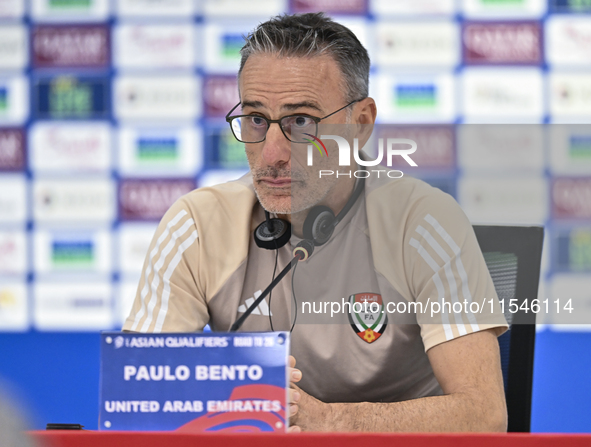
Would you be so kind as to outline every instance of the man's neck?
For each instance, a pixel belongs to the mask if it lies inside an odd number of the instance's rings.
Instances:
[[[353,193],[355,182],[355,178],[342,177],[334,186],[327,196],[322,200],[313,206],[323,205],[327,206],[333,211],[335,215],[338,215],[345,206]],[[282,215],[278,216],[291,222],[292,228],[292,233],[299,237],[303,237],[303,225],[309,213],[311,208],[295,213]]]

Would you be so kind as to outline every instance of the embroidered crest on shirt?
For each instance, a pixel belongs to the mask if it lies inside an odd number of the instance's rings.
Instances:
[[[356,334],[363,340],[368,343],[372,343],[381,337],[387,326],[387,316],[381,295],[373,293],[358,293],[350,296],[348,301],[350,305],[349,312],[349,321]]]

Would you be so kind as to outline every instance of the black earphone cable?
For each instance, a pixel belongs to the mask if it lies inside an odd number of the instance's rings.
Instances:
[[[292,274],[291,285],[291,290],[293,298],[295,304],[294,309],[294,318],[293,323],[290,329],[291,334],[295,326],[297,319],[297,300],[295,292],[294,283],[295,274],[297,267],[297,263],[296,263],[293,268]]]
[[[278,263],[278,252],[279,248],[277,246],[277,242],[278,241],[274,240],[275,244],[275,261],[272,279],[273,282],[275,280],[275,276]],[[269,319],[271,331],[274,332],[273,324],[272,321],[271,310],[272,290],[269,295],[268,305],[269,309]]]

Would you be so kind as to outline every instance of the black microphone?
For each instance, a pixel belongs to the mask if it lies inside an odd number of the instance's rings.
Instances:
[[[269,285],[255,301],[248,308],[241,317],[234,322],[229,331],[230,332],[236,332],[250,315],[281,280],[291,269],[297,262],[307,260],[312,254],[314,250],[314,243],[307,240],[303,240],[293,249],[293,257],[290,262]]]

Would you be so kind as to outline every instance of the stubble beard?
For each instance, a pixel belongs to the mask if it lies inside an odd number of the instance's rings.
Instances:
[[[325,198],[328,194],[331,188],[321,188],[320,185],[326,185],[326,182],[311,182],[301,174],[292,175],[292,171],[272,168],[258,169],[251,168],[254,189],[258,199],[264,209],[270,213],[281,214],[294,214],[303,211],[312,207]],[[283,191],[274,191],[259,182],[262,177],[279,178],[284,178],[288,177],[292,179],[291,187],[287,188]]]

